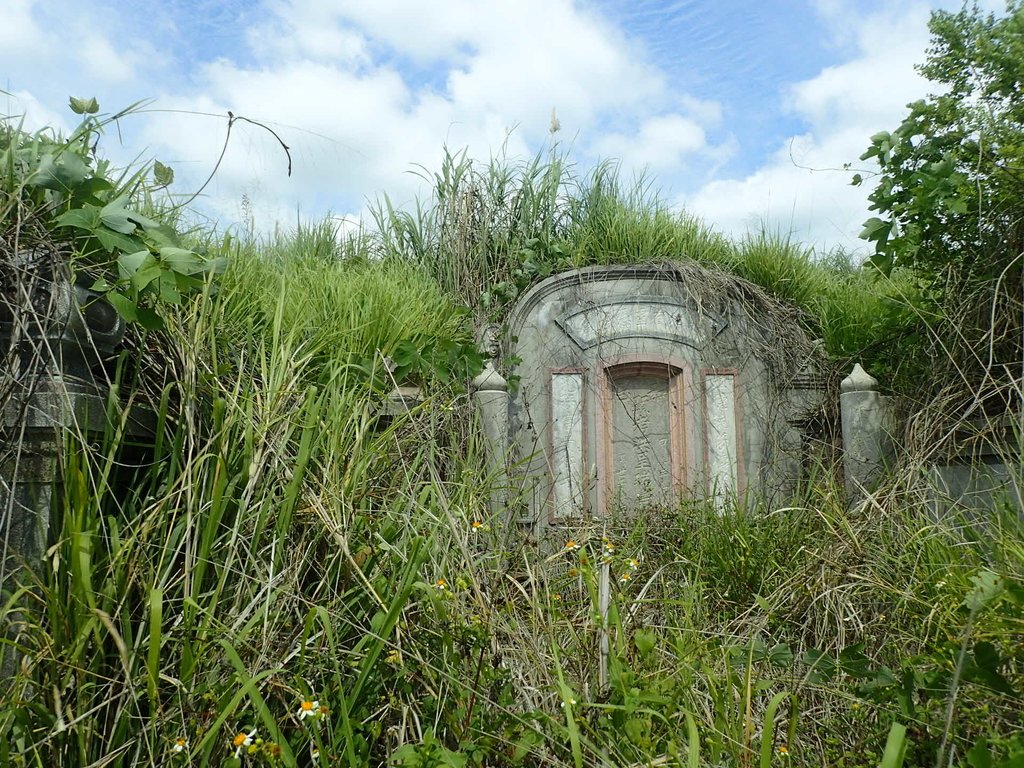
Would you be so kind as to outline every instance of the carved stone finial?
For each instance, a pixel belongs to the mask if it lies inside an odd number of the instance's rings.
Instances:
[[[484,369],[474,378],[471,384],[472,391],[497,391],[508,392],[508,384],[506,380],[495,368],[491,360],[487,360]]]
[[[867,373],[862,367],[860,363],[856,363],[851,373],[841,382],[840,386],[841,392],[875,391],[878,387],[878,381]]]
[[[478,342],[480,350],[486,358],[494,359],[498,357],[500,353],[500,331],[497,325],[489,324],[481,328],[478,335]]]

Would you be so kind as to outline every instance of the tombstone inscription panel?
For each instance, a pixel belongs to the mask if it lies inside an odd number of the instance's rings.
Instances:
[[[672,485],[672,465],[669,408],[669,384],[667,378],[650,375],[616,377],[610,381],[611,403],[610,468],[612,477],[611,500],[613,505],[621,507],[648,506],[667,502]]]

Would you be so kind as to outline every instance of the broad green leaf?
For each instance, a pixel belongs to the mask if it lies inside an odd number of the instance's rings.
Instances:
[[[981,738],[965,755],[968,765],[972,768],[993,768],[993,759],[986,738]]]
[[[159,286],[159,292],[161,300],[173,304],[177,304],[181,303],[182,298],[177,286],[176,275],[172,273],[168,273],[164,268],[161,271]]]
[[[125,253],[133,253],[145,248],[144,244],[137,238],[117,232],[102,226],[99,226],[92,232],[109,254],[118,251]]]
[[[137,318],[139,323],[144,328],[151,331],[158,331],[164,329],[164,323],[161,317],[152,309],[144,307],[137,307]]]
[[[971,577],[973,588],[964,600],[963,605],[972,611],[980,610],[1000,596],[1005,588],[1003,579],[993,571],[984,570]]]
[[[775,666],[782,667],[787,667],[792,664],[794,657],[791,649],[788,644],[780,643],[771,648],[766,659]]]
[[[118,266],[121,279],[129,280],[141,269],[148,266],[157,264],[156,260],[148,250],[141,250],[133,253],[123,253],[117,258]]]
[[[136,228],[136,224],[129,219],[129,212],[125,207],[129,197],[125,195],[115,199],[103,207],[100,212],[100,217],[104,225],[113,230],[125,234],[130,234],[134,232]]]
[[[154,161],[153,174],[155,183],[160,186],[166,187],[173,183],[174,177],[174,172],[172,168],[158,161]]]
[[[131,283],[134,289],[139,292],[143,291],[149,284],[158,279],[165,273],[163,267],[157,263],[153,263],[145,266],[137,270],[131,277]]]
[[[634,642],[641,657],[647,657],[655,647],[657,639],[655,633],[641,630],[637,630],[634,634]]]
[[[93,97],[87,99],[85,98],[69,97],[69,105],[72,111],[76,114],[96,114],[99,110],[99,105],[96,99]]]
[[[94,206],[88,205],[81,208],[71,209],[58,217],[55,223],[59,226],[66,226],[84,230],[88,232],[92,232],[100,227],[99,209]]]
[[[894,722],[891,727],[887,740],[880,765],[880,768],[899,768],[903,765],[908,742],[906,735],[906,727],[901,724]]]
[[[36,187],[69,193],[78,187],[90,176],[91,170],[83,158],[75,152],[69,150],[57,154],[50,152],[43,155],[40,159],[37,172],[26,183]]]
[[[178,247],[166,246],[159,249],[161,262],[169,269],[176,272],[188,275],[200,273],[205,270],[205,262],[196,254],[190,250]]]
[[[138,308],[135,302],[121,294],[116,292],[111,292],[105,295],[111,305],[126,322],[136,322],[138,319]]]
[[[862,231],[857,236],[861,239],[872,241],[876,240],[884,242],[887,239],[892,227],[891,223],[883,220],[877,217],[873,217],[864,222]]]

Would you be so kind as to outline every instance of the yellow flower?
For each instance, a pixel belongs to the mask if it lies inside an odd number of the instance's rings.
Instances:
[[[447,581],[443,578],[440,578],[435,581],[434,586],[437,591],[443,591],[447,589],[448,585]]]
[[[485,526],[483,522],[479,520],[473,520],[470,526],[473,533],[477,532],[485,528]]]
[[[580,548],[580,544],[574,539],[568,539],[565,544],[565,550],[570,551],[575,550]]]
[[[624,572],[620,578],[620,582],[625,583],[632,579],[632,573],[628,572]]]
[[[180,753],[186,751],[188,748],[188,740],[182,737],[178,737],[180,738],[175,739],[174,743],[172,747],[172,751],[176,753]]]
[[[235,748],[235,757],[239,758],[244,748],[250,747],[253,743],[253,739],[256,733],[256,729],[252,729],[248,734],[244,732],[239,732],[234,738],[232,743]]]
[[[627,559],[627,564],[632,570],[636,570],[639,568],[639,564],[638,560],[634,558]]]
[[[778,754],[784,756],[788,756],[789,752],[787,745],[781,744],[777,749]]]

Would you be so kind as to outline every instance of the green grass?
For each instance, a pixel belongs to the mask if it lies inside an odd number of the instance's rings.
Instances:
[[[0,701],[0,763],[25,766],[148,765],[232,765],[237,735],[257,731],[241,754],[246,765],[567,766],[934,765],[952,752],[960,757],[985,737],[997,760],[1011,753],[1023,710],[1003,686],[1022,690],[1024,531],[1014,515],[936,518],[913,466],[859,508],[849,509],[827,466],[784,508],[715,509],[698,503],[566,529],[581,548],[539,547],[489,508],[495,485],[462,381],[445,381],[425,350],[460,351],[471,343],[471,319],[501,318],[519,294],[550,271],[591,264],[657,262],[687,257],[746,278],[801,308],[840,366],[862,355],[896,362],[893,345],[910,343],[914,283],[903,274],[886,281],[835,256],[825,260],[784,238],[760,234],[735,244],[665,205],[647,183],[622,186],[612,165],[581,178],[555,152],[519,164],[498,159],[483,167],[450,155],[437,175],[434,197],[411,214],[380,204],[377,231],[344,238],[327,222],[263,240],[191,233],[197,244],[232,261],[214,290],[166,310],[167,330],[133,338],[121,362],[108,435],[87,440],[69,434],[47,556],[2,610],[23,623],[21,636],[4,642],[26,662]],[[156,414],[155,445],[141,452],[120,431],[126,402],[142,403]],[[377,417],[383,393],[407,379],[421,385],[425,401],[391,423]],[[304,700],[327,709],[300,720]]]

